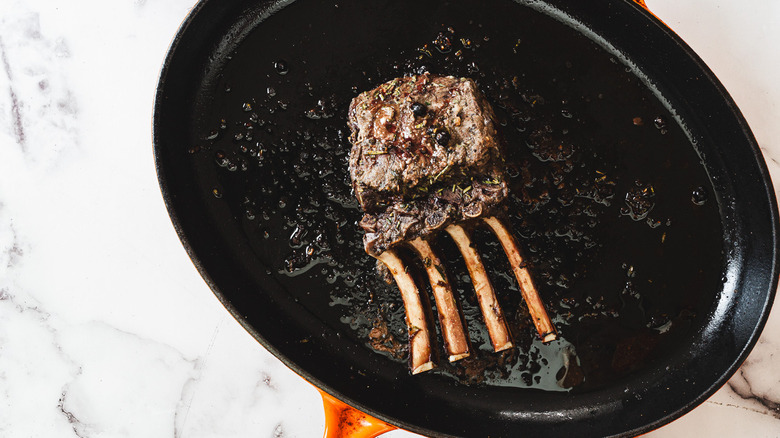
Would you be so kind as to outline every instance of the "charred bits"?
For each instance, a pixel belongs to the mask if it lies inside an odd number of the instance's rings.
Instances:
[[[440,129],[435,132],[434,137],[437,143],[438,144],[442,146],[446,146],[450,143],[451,136],[448,131],[444,130],[445,129]]]
[[[419,117],[424,117],[427,112],[427,108],[424,104],[417,102],[411,104],[411,109],[414,116]]]

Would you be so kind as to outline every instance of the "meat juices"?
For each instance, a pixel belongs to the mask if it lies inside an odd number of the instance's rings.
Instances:
[[[398,78],[383,84],[354,98],[349,109],[352,147],[349,160],[349,167],[355,193],[364,213],[360,226],[365,230],[364,244],[368,254],[377,255],[399,243],[443,229],[447,224],[488,215],[507,195],[507,187],[502,168],[502,160],[492,108],[471,79],[448,76],[435,76],[427,74]]]

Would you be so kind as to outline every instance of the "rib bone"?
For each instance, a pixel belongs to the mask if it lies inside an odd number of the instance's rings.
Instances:
[[[502,246],[509,260],[511,266],[519,285],[522,295],[528,307],[529,311],[538,333],[543,342],[549,342],[557,339],[557,333],[545,309],[544,305],[539,296],[529,271],[526,266],[517,244],[514,238],[503,223],[495,217],[487,217],[483,219],[496,235]]]
[[[445,347],[449,355],[450,363],[462,359],[470,355],[468,339],[460,315],[459,309],[454,297],[451,286],[444,271],[443,264],[433,251],[428,242],[418,237],[409,242],[423,261],[431,284],[438,313]]]
[[[411,373],[415,374],[429,370],[433,368],[431,341],[430,333],[418,289],[400,258],[390,249],[375,257],[385,264],[392,275],[400,291],[404,305],[409,336],[409,342]]]
[[[461,252],[470,275],[493,347],[496,352],[502,351],[513,347],[510,334],[505,321],[503,313],[496,297],[494,289],[489,279],[484,265],[480,256],[474,247],[465,229],[461,225],[453,224],[448,226],[445,230],[452,238]]]

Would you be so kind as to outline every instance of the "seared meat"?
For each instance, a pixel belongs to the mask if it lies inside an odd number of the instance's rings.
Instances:
[[[377,255],[399,242],[428,234],[454,221],[460,221],[485,215],[506,197],[507,191],[492,108],[471,79],[424,74],[392,80],[354,98],[349,109],[352,147],[349,166],[355,194],[365,213],[360,225],[366,232],[364,243],[368,252]]]
[[[409,333],[410,366],[413,374],[432,368],[431,331],[428,327],[419,289],[392,247],[404,241],[423,261],[435,301],[445,348],[451,362],[470,356],[470,345],[454,294],[441,261],[424,236],[442,228],[450,235],[463,256],[473,282],[478,300],[495,352],[513,347],[508,329],[484,265],[461,222],[481,217],[501,242],[541,338],[545,343],[556,339],[556,333],[540,299],[516,242],[505,225],[491,212],[508,196],[493,111],[472,80],[424,75],[393,79],[353,99],[349,111],[352,146],[349,165],[354,191],[365,213],[360,224],[365,232],[364,247],[393,276],[403,299]]]

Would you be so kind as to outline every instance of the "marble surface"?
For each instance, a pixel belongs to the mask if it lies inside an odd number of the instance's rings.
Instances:
[[[318,393],[255,342],[225,311],[194,269],[171,226],[158,187],[152,155],[151,120],[156,82],[168,45],[195,0],[1,0],[0,5],[0,437],[321,437],[324,421]],[[776,185],[780,176],[780,50],[780,2],[773,0],[648,0],[648,5],[698,52],[722,81],[744,113],[763,150]],[[649,437],[720,436],[780,437],[780,309],[775,309],[754,351],[728,384],[688,415],[652,433]],[[387,438],[412,437],[411,432],[393,431]]]

